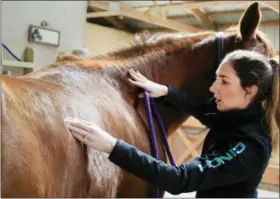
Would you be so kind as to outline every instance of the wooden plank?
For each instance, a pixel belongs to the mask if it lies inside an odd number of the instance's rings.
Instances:
[[[16,61],[12,60],[2,60],[2,66],[10,66],[14,67],[27,68],[31,68],[33,69],[34,67],[34,63],[32,62]]]
[[[261,3],[263,3],[263,4],[272,10],[278,13],[279,13],[279,1],[265,1]]]
[[[217,6],[225,6],[236,5],[240,5],[245,4],[249,5],[253,2],[247,1],[184,1],[184,3],[180,4],[174,4],[168,8],[173,9],[190,9],[206,7]],[[150,11],[156,11],[159,9],[160,9],[166,5],[162,6],[159,5],[158,8],[151,8]]]
[[[268,20],[266,21],[262,21],[261,20],[260,25],[265,26],[279,26],[279,20]],[[225,30],[230,27],[234,25],[236,25],[239,23],[237,21],[235,24],[233,23],[229,23],[217,24],[218,31],[219,30]]]
[[[193,157],[197,157],[201,155],[196,151],[200,148],[201,148],[204,141],[206,135],[200,136],[200,134],[197,138],[197,141],[192,144],[192,142],[190,145],[190,142],[186,136],[181,129],[178,132],[179,135],[181,139],[184,143],[187,149],[185,149],[183,153],[176,159],[176,163],[178,164],[182,164],[191,154],[192,156]],[[191,149],[190,147],[191,145]]]
[[[187,149],[186,149],[178,159],[176,162],[181,163],[190,155],[196,156],[200,156],[199,155],[196,150],[196,146],[193,145],[187,138],[184,134],[185,133],[181,130],[183,129],[179,129],[177,132],[181,139],[185,145]]]
[[[261,182],[267,184],[279,185],[279,165],[268,165],[268,167],[266,169]]]
[[[210,17],[217,15],[221,16],[222,15],[240,15],[240,16],[246,11],[244,10],[234,10],[230,11],[227,10],[223,11],[207,12],[207,15]],[[262,7],[260,8],[261,12],[266,11],[267,11],[270,9],[266,7]]]
[[[165,8],[165,14],[166,18],[169,13],[169,9],[172,4],[173,4],[172,0],[168,0],[168,3]]]
[[[116,27],[127,32],[132,32],[125,26],[123,21],[115,17],[110,16],[112,17],[107,17],[107,20]]]
[[[205,126],[200,123],[198,119],[197,121],[197,119],[193,117],[190,117],[181,125],[186,126],[198,128],[205,128]]]
[[[120,13],[113,11],[103,11],[99,12],[87,13],[87,18],[99,18],[106,17],[115,16],[119,16],[120,14]]]
[[[105,1],[99,2],[95,2],[90,1],[88,4],[89,7],[94,8],[98,8],[107,11],[118,11],[121,15],[139,20],[143,21],[160,26],[179,31],[186,32],[196,32],[203,31],[203,29],[202,29],[185,24],[174,20],[166,19],[162,19],[162,18],[150,15],[150,14],[137,11],[130,7],[119,3],[117,4],[112,4],[112,2],[103,2]]]
[[[204,13],[199,10],[201,9],[193,8],[195,9],[191,9],[191,10],[193,14],[200,22],[200,24],[207,29],[210,29],[215,30],[214,24],[213,23],[207,15],[207,14]]]
[[[110,14],[114,13],[118,13],[118,15],[112,16],[106,16],[105,19],[115,27],[116,27],[127,32],[131,32],[131,30],[130,30],[124,25],[123,21],[117,18],[117,16],[121,16],[121,14],[116,11],[108,11],[112,13]],[[102,9],[93,7],[90,7],[95,11],[102,11]],[[107,14],[109,14],[108,12]]]
[[[188,140],[184,134],[185,133],[181,130],[183,129],[179,129],[177,133],[178,133],[181,139],[189,150],[188,152],[194,156],[198,156],[200,155],[196,152],[195,148],[196,149],[195,145]]]
[[[214,11],[208,12],[206,13],[208,17],[211,17],[217,15],[240,15],[240,16],[246,11],[244,10],[234,10],[230,11],[226,10],[224,11]],[[167,16],[167,18],[172,19],[184,19],[193,18],[193,14],[183,14],[183,15]],[[264,7],[260,8],[261,11],[266,11],[270,10],[270,8]]]
[[[143,28],[136,29],[132,29],[136,32],[141,32],[145,30],[147,30],[153,32],[169,32],[167,31],[172,32],[168,30],[168,29],[160,27],[161,28],[156,27],[155,28],[151,28],[141,29]],[[265,20],[267,21],[262,21],[261,20],[260,25],[265,26],[279,26],[279,20]],[[222,30],[227,31],[225,30],[231,26],[236,25],[239,23],[237,22],[235,23],[228,23],[216,24],[217,28],[217,30]]]

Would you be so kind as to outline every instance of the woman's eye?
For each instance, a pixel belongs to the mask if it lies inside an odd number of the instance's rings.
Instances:
[[[228,82],[227,82],[223,80],[222,79],[222,84],[228,84]]]

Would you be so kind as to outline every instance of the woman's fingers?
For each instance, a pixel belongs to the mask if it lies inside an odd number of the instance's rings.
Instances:
[[[81,129],[76,127],[69,124],[68,127],[76,138],[77,138],[81,141],[83,142],[84,141],[87,139],[88,139],[88,135],[90,135],[89,133]]]
[[[73,120],[71,121],[76,121],[80,123],[84,123],[84,124],[89,126],[87,127],[91,127],[94,126],[94,123],[81,119],[76,118],[72,118]]]
[[[86,131],[90,131],[91,130],[90,125],[82,122],[83,121],[72,119],[65,119],[66,122],[70,125],[74,127],[76,127],[82,129]]]
[[[141,82],[145,82],[147,80],[145,79],[140,75],[139,76],[139,71],[138,73],[133,70],[129,70],[130,75],[136,80]]]
[[[142,78],[141,80],[134,72],[130,72],[130,76],[135,80],[141,82],[142,82]]]
[[[138,71],[137,72],[137,73],[139,76],[140,77],[144,80],[149,80]]]
[[[95,143],[91,136],[92,136],[92,135],[86,132],[84,133],[86,134],[77,133],[80,131],[77,129],[74,128],[76,127],[69,127],[71,131],[73,136],[78,140],[84,144],[88,145],[89,146],[94,148]]]
[[[145,88],[146,87],[145,84],[144,84],[140,82],[135,81],[129,78],[130,79],[128,79],[131,84],[132,82],[132,84],[142,88]]]

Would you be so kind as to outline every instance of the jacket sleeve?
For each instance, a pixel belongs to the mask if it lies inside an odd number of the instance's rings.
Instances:
[[[190,96],[192,95],[188,95],[180,90],[179,90],[170,86],[166,86],[168,87],[168,91],[167,95],[161,97],[157,99],[157,101],[163,104],[169,105],[171,107],[178,110],[184,110],[184,111],[189,113],[194,116],[198,119],[202,118],[208,106],[207,102],[202,103],[198,103],[195,99]]]
[[[170,86],[166,86],[168,87],[168,91],[167,95],[163,96],[159,98],[159,101],[169,105],[176,109],[185,109],[192,106],[192,105],[196,105],[195,101],[192,98],[192,97],[177,89]]]
[[[175,167],[155,159],[123,141],[119,140],[118,141],[109,157],[109,160],[128,172],[133,174],[173,194],[179,194],[185,192],[189,192],[216,187],[238,182],[249,178],[260,173],[263,166],[263,156],[261,155],[262,151],[259,146],[253,143],[240,141],[232,141],[226,150],[215,150],[203,157],[198,157],[187,163]]]

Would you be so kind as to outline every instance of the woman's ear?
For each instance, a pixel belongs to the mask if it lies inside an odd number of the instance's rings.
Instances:
[[[245,88],[246,94],[247,97],[251,100],[257,95],[258,91],[258,87],[255,85],[251,85],[253,86],[249,86]]]

